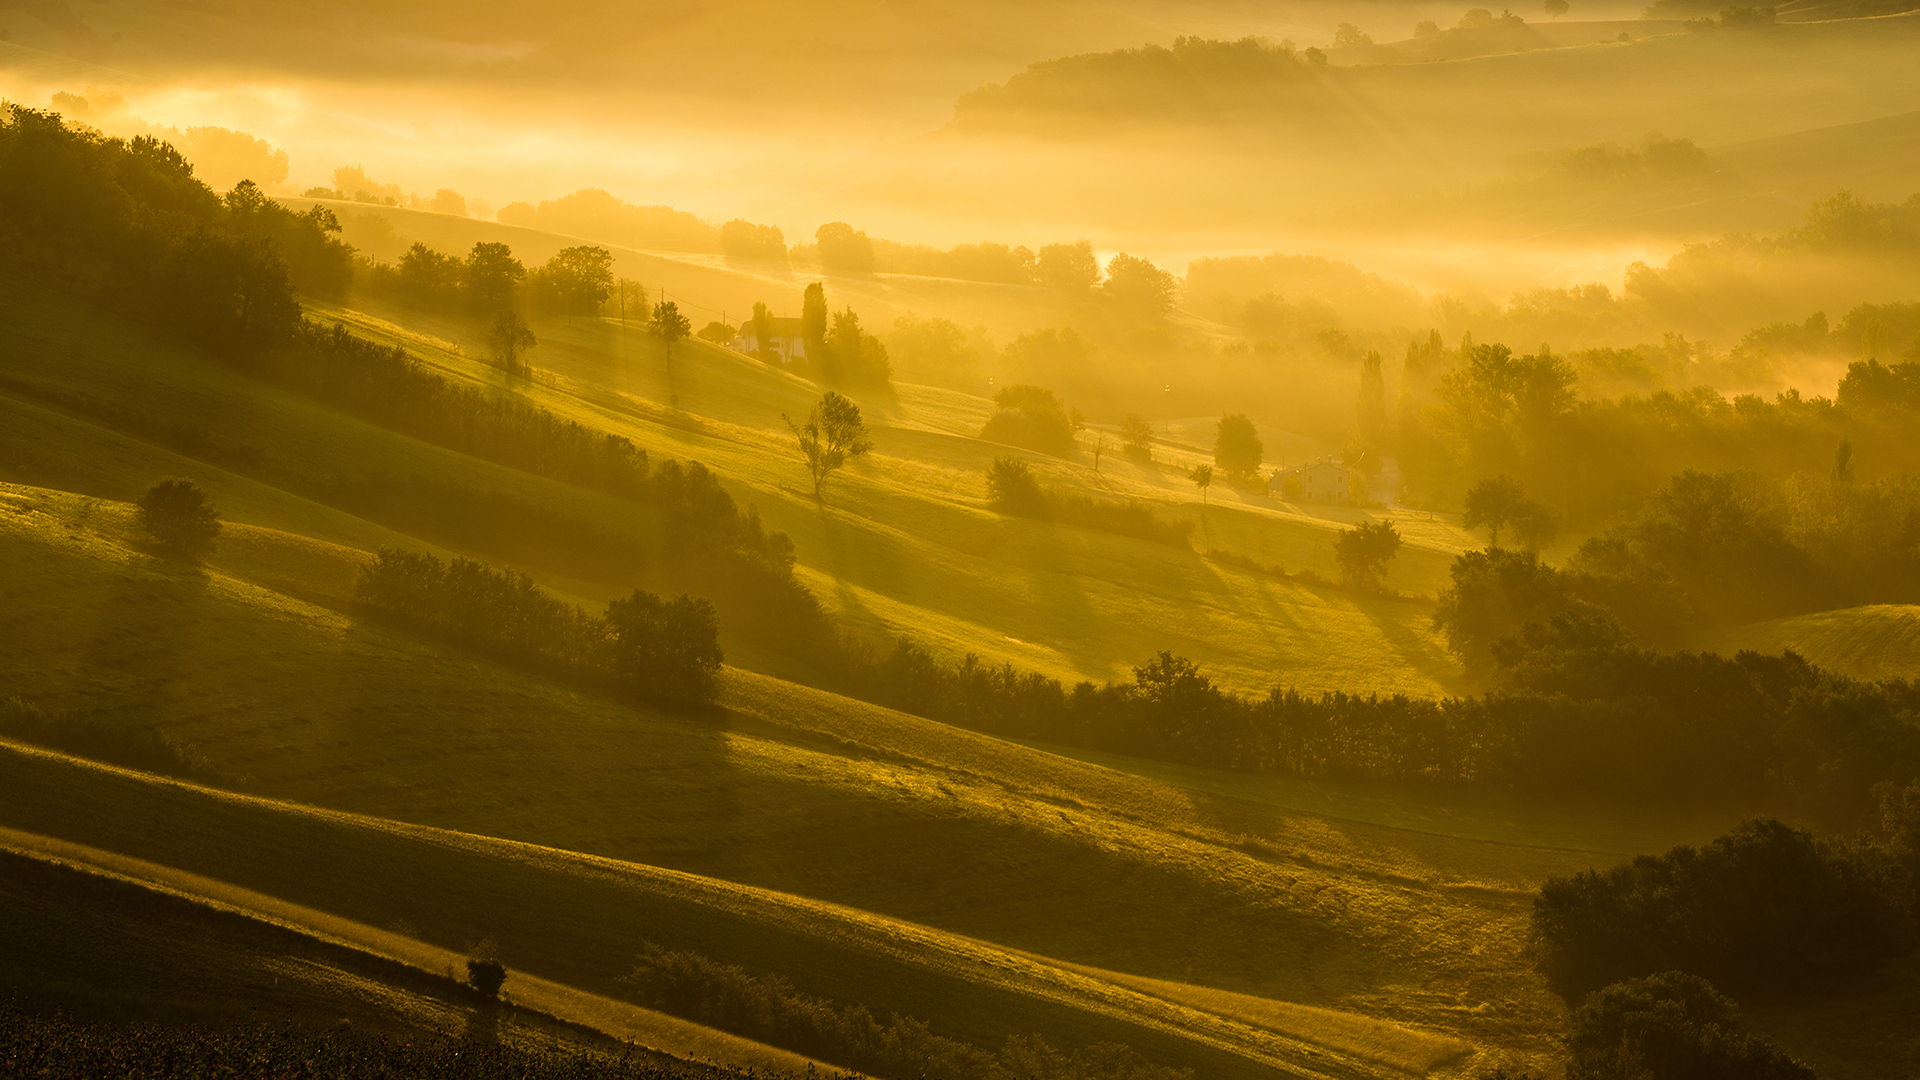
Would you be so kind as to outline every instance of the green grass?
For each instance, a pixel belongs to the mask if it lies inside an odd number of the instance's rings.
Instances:
[[[897,401],[867,401],[878,450],[832,479],[825,509],[813,505],[781,415],[803,413],[818,393],[802,381],[705,343],[682,343],[670,370],[639,331],[603,320],[556,320],[539,326],[545,342],[535,359],[553,373],[528,395],[559,414],[626,435],[655,454],[703,460],[798,545],[802,578],[857,629],[877,634],[907,632],[952,657],[969,651],[1067,679],[1119,680],[1162,648],[1190,655],[1227,685],[1260,693],[1279,685],[1431,694],[1453,683],[1458,669],[1429,628],[1429,611],[1419,603],[1269,579],[1146,541],[998,516],[985,508],[984,467],[1003,447],[973,439],[990,404],[949,391],[904,386]],[[0,392],[0,476],[125,499],[162,474],[200,477],[230,518],[366,550],[400,539],[394,533],[296,495],[347,479],[418,475],[510,495],[619,532],[637,511],[631,504],[427,446],[261,384],[22,281],[0,293],[9,344],[20,358]],[[1331,539],[1343,516],[1307,514],[1259,496],[1218,491],[1208,512],[1208,540],[1258,559],[1331,572]],[[1176,516],[1199,514],[1197,494],[1178,474],[1197,450],[1162,447],[1168,468],[1042,461],[1043,480],[1150,501]],[[403,342],[451,377],[505,389],[496,371],[445,346],[454,329],[421,335],[353,312],[334,312],[370,335]],[[1411,545],[1389,583],[1429,594],[1465,534],[1406,516]],[[115,431],[108,420],[49,407],[78,395],[103,408],[203,430],[202,461]],[[565,593],[597,603],[630,590],[633,581],[576,580],[565,567],[526,567]],[[247,477],[205,461],[249,454]]]
[[[1611,862],[1611,858],[1333,818],[1205,786],[1206,776],[1147,779],[935,724],[729,669],[722,718],[700,722],[625,708],[479,662],[245,580],[250,568],[295,553],[324,574],[348,554],[261,528],[233,530],[205,569],[180,568],[133,548],[126,505],[11,486],[0,503],[0,580],[8,582],[0,648],[10,659],[7,691],[105,722],[157,726],[251,789],[308,803],[667,868],[829,902],[1066,961],[1370,1017],[1468,1040],[1482,1052],[1540,1054],[1556,1010],[1518,951],[1528,892],[1543,876]],[[1382,821],[1465,817],[1415,799]],[[124,852],[110,821],[99,835],[69,838]],[[376,925],[415,915],[342,912]],[[182,822],[185,849],[211,833]],[[236,882],[284,896],[273,880]],[[806,987],[809,968],[782,970]],[[124,815],[170,821],[168,810]],[[169,863],[169,852],[126,852]]]
[[[1261,693],[1277,685],[1429,693],[1454,684],[1459,671],[1428,626],[1430,611],[1419,603],[1274,580],[1150,542],[996,515],[986,508],[985,467],[1009,448],[974,438],[992,410],[987,400],[937,388],[902,386],[896,399],[862,398],[877,450],[830,480],[825,510],[814,505],[781,415],[802,415],[819,394],[815,386],[736,354],[693,341],[680,345],[670,366],[644,333],[610,320],[558,320],[544,322],[534,361],[551,376],[529,394],[556,412],[627,435],[654,454],[705,461],[774,526],[793,535],[808,584],[861,630],[912,634],[939,650],[1013,662],[1066,679],[1122,679],[1160,648],[1197,658],[1227,684]],[[1359,511],[1298,507],[1219,487],[1195,542],[1334,577],[1333,534],[1363,517]],[[1088,461],[1033,457],[1041,482],[1148,502],[1164,515],[1198,521],[1200,494],[1183,478],[1188,467],[1211,456],[1175,437],[1156,448],[1159,463],[1142,467],[1108,455],[1097,475]],[[1451,557],[1472,542],[1456,525],[1396,511],[1410,544],[1389,575],[1390,586],[1429,597],[1439,588]],[[368,334],[406,344],[452,375],[483,380],[485,366],[435,344],[462,332],[452,324],[431,323],[431,334],[409,333],[373,317],[341,309],[329,312]]]
[[[1329,1043],[1306,1044],[1245,1023],[969,939],[820,902],[651,867],[198,789],[0,746],[7,819],[81,843],[102,846],[369,924],[403,922],[419,927],[420,939],[445,946],[491,937],[508,968],[596,991],[611,991],[642,940],[663,940],[762,971],[773,966],[808,991],[847,1000],[870,999],[876,987],[885,987],[884,1003],[975,1040],[1030,1029],[1066,1045],[1116,1038],[1160,1058],[1196,1065],[1212,1075],[1372,1075],[1375,1071]],[[56,810],[54,794],[77,805]]]
[[[1920,605],[1879,604],[1770,620],[1722,632],[1711,643],[1716,650],[1729,653],[1743,649],[1774,653],[1790,648],[1812,663],[1834,671],[1867,680],[1920,677]]]
[[[426,1033],[523,1049],[629,1053],[635,1045],[667,1051],[683,1060],[721,1060],[743,1067],[797,1074],[831,1070],[810,1059],[673,1017],[511,971],[500,1009],[485,1008],[465,986],[465,961],[484,941],[462,950],[435,948],[398,929],[382,930],[165,866],[47,837],[0,828],[0,896],[7,898],[9,918],[0,929],[0,994],[18,993],[20,1003],[96,1019],[225,1025],[244,1023],[347,1025],[410,1036]]]

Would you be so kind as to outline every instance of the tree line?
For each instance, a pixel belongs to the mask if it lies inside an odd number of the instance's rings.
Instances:
[[[1751,819],[1699,848],[1681,844],[1661,855],[1641,855],[1606,869],[1547,879],[1534,901],[1529,932],[1537,969],[1573,1009],[1566,1038],[1570,1079],[1583,1080],[1629,1075],[1661,1080],[1725,1077],[1746,1080],[1812,1080],[1815,1073],[1769,1040],[1740,1030],[1738,1007],[1718,989],[1772,995],[1843,994],[1879,987],[1889,965],[1911,954],[1920,938],[1920,781],[1878,786],[1879,818],[1850,840],[1823,838],[1771,818]]]
[[[684,595],[670,601],[640,589],[611,603],[597,616],[542,591],[527,575],[460,558],[444,563],[430,554],[383,547],[359,575],[354,596],[367,608],[404,625],[495,656],[654,703],[688,707],[711,706],[717,692],[717,676],[724,657],[718,641],[718,620],[711,603]]]
[[[816,599],[792,576],[793,546],[785,535],[765,529],[754,510],[742,511],[712,473],[698,462],[650,462],[629,440],[570,422],[515,396],[460,384],[425,368],[400,348],[387,347],[300,317],[292,269],[305,264],[351,270],[352,250],[331,235],[338,227],[324,209],[294,215],[244,183],[223,199],[194,178],[191,165],[167,144],[148,139],[122,141],[66,126],[53,114],[8,105],[0,125],[0,242],[32,273],[214,350],[248,373],[410,436],[529,473],[626,498],[655,510],[660,560],[651,571],[704,594],[747,633],[812,654],[831,633]],[[479,496],[430,479],[376,477],[336,485],[318,494],[362,508],[374,506],[411,519],[427,514],[484,549],[501,529],[477,519]],[[597,535],[593,543],[560,545],[576,557],[608,564],[622,562]],[[433,495],[434,507],[395,507],[400,489]]]
[[[1135,669],[1132,682],[1072,684],[970,655],[951,663],[904,639],[884,653],[849,644],[828,685],[857,697],[976,731],[1181,763],[1280,775],[1678,799],[1760,798],[1788,805],[1820,820],[1851,825],[1872,817],[1875,786],[1920,778],[1920,684],[1897,679],[1870,684],[1822,671],[1794,655],[1663,653],[1632,647],[1590,623],[1564,616],[1504,645],[1497,688],[1480,695],[1426,698],[1275,689],[1260,697],[1220,689],[1192,660],[1164,652]]]
[[[326,296],[344,290],[351,273],[351,250],[332,236],[340,229],[331,211],[318,207],[298,215],[266,197],[249,181],[222,197],[194,178],[191,165],[169,144],[147,137],[123,140],[65,126],[58,115],[9,104],[0,115],[0,245],[14,262],[110,308],[154,324],[219,353],[231,355],[282,341],[299,319],[295,287]]]

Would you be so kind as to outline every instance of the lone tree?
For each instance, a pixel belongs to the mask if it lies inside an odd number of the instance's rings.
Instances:
[[[507,976],[507,971],[497,959],[486,958],[484,959],[470,959],[466,961],[468,985],[488,999],[497,998]]]
[[[137,502],[137,521],[160,549],[190,560],[211,551],[222,526],[219,514],[201,489],[190,480],[170,479],[155,483]]]
[[[517,312],[508,309],[497,312],[486,331],[486,341],[496,361],[510,374],[522,373],[529,368],[522,359],[523,352],[536,346],[538,342],[531,330]]]
[[[783,418],[794,432],[814,486],[814,495],[817,502],[822,500],[822,490],[825,479],[848,461],[869,452],[872,446],[857,403],[830,390],[811,410],[804,424],[796,424],[783,413]]]
[[[1141,464],[1151,463],[1152,457],[1151,444],[1153,436],[1152,429],[1144,416],[1138,413],[1129,413],[1123,417],[1120,426],[1120,433],[1124,442],[1124,453],[1128,459]]]
[[[1214,465],[1227,476],[1237,478],[1251,477],[1261,464],[1264,449],[1251,419],[1246,414],[1224,414],[1217,424]]]
[[[1203,498],[1203,508],[1206,506],[1207,492],[1213,480],[1214,474],[1214,468],[1206,464],[1201,464],[1194,467],[1189,474],[1189,479],[1198,487]]]
[[[1522,485],[1511,477],[1501,475],[1476,482],[1465,494],[1463,524],[1469,529],[1487,526],[1490,534],[1489,547],[1497,550],[1500,530],[1511,525],[1526,548],[1535,549],[1552,539],[1559,527],[1559,515],[1557,511],[1528,497]]]
[[[647,331],[665,343],[668,358],[671,359],[673,347],[679,341],[689,336],[691,329],[690,320],[680,313],[675,302],[663,301],[654,307]]]
[[[1386,564],[1395,556],[1402,545],[1402,539],[1392,521],[1363,523],[1338,535],[1334,541],[1335,555],[1344,581],[1351,586],[1366,588],[1382,587]]]
[[[1049,516],[1046,497],[1026,460],[1011,456],[995,457],[987,472],[987,484],[990,504],[995,510],[1005,514],[1044,519]]]

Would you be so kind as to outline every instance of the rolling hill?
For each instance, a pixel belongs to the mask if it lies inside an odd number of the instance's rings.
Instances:
[[[991,408],[985,399],[906,385],[897,398],[866,402],[878,449],[833,480],[824,509],[814,505],[781,415],[803,415],[818,392],[804,381],[705,343],[682,343],[670,365],[640,328],[602,319],[540,323],[542,376],[524,394],[564,418],[625,436],[654,455],[703,461],[772,526],[794,536],[804,580],[856,630],[909,634],[950,657],[970,652],[1071,680],[1129,678],[1129,668],[1165,648],[1194,657],[1226,683],[1262,693],[1276,685],[1430,692],[1457,677],[1417,601],[1364,595],[1252,573],[1180,549],[1114,535],[1001,517],[985,508],[984,466],[1008,449],[973,437]],[[71,301],[22,282],[5,296],[8,341],[18,358],[0,395],[12,415],[0,445],[20,480],[129,500],[160,475],[197,476],[233,519],[371,551],[398,534],[342,512],[356,483],[413,476],[507,494],[619,533],[633,528],[633,505],[425,444],[242,377],[207,357],[157,341],[123,321],[93,318]],[[1357,512],[1302,512],[1257,495],[1216,492],[1200,543],[1332,577],[1331,539]],[[1036,461],[1044,480],[1155,506],[1164,515],[1198,521],[1200,506],[1184,468],[1208,456],[1178,440],[1160,449],[1161,466]],[[371,337],[404,344],[433,370],[502,393],[503,376],[455,344],[350,310],[324,311]],[[1390,575],[1390,584],[1430,596],[1469,535],[1423,515],[1397,514],[1411,541]],[[631,578],[584,580],[585,569],[534,554],[522,567],[567,593],[598,603],[631,590]],[[454,550],[473,551],[485,536],[428,537]]]

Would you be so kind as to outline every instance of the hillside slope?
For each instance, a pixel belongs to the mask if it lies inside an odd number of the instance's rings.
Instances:
[[[1206,1068],[1211,1075],[1375,1075],[1377,1066],[1253,1026],[1041,962],[1023,960],[989,945],[831,905],[634,864],[215,793],[0,745],[7,794],[0,808],[8,819],[248,889],[269,886],[273,895],[362,922],[406,921],[429,943],[493,938],[510,969],[617,993],[618,979],[645,940],[658,940],[762,971],[773,965],[806,989],[844,1000],[881,994],[880,1001],[965,1036],[990,1039],[1013,1022],[1070,1045],[1118,1037],[1153,1056]],[[52,814],[44,795],[53,790],[85,799],[86,811]],[[1436,1043],[1406,1035],[1428,1055]]]
[[[313,804],[653,866],[800,896],[1092,967],[1355,1013],[1454,1037],[1499,1053],[1537,1054],[1555,1008],[1519,953],[1528,891],[1542,877],[1612,861],[1579,849],[1646,850],[1713,835],[1734,813],[1683,825],[1649,816],[1630,836],[1591,809],[1427,804],[1382,792],[1325,802],[1326,817],[1253,790],[1208,792],[1203,776],[1147,779],[954,729],[743,672],[728,672],[722,714],[705,720],[636,710],[550,685],[247,581],[252,568],[306,542],[264,530],[239,528],[205,571],[179,568],[130,547],[125,505],[15,486],[0,503],[0,561],[10,582],[0,626],[9,692],[116,727],[157,727],[251,790]],[[207,832],[159,804],[138,813],[101,812],[97,834],[76,835],[39,816],[1,820],[307,903],[276,883],[184,861]],[[412,888],[385,891],[414,912],[338,913],[377,925],[440,919],[432,897]],[[180,851],[131,850],[118,838],[124,829],[164,831]],[[1546,828],[1516,832],[1511,822],[1529,809],[1545,811]],[[808,967],[779,972],[808,987]]]
[[[904,632],[953,659],[967,651],[1071,681],[1123,679],[1161,648],[1192,657],[1225,683],[1262,694],[1276,685],[1430,694],[1458,676],[1419,603],[1267,577],[1208,560],[1196,552],[1090,530],[1002,517],[985,508],[984,467],[1007,448],[975,439],[989,404],[954,392],[904,386],[898,398],[865,401],[878,449],[832,479],[825,508],[815,506],[781,415],[803,415],[819,391],[802,380],[705,343],[681,343],[671,364],[639,329],[604,320],[552,320],[537,327],[546,342],[533,358],[550,374],[519,388],[448,340],[341,309],[327,312],[377,339],[403,343],[430,368],[493,394],[519,394],[565,418],[627,437],[654,455],[703,461],[772,526],[794,537],[804,581],[854,629],[880,637]],[[236,374],[232,369],[24,281],[0,292],[5,339],[17,359],[0,385],[0,476],[128,500],[161,475],[194,475],[233,519],[368,550],[395,542],[397,531],[349,514],[363,485],[414,478],[509,496],[614,535],[644,535],[646,508],[426,444]],[[1300,512],[1255,494],[1216,493],[1196,542],[1330,575],[1333,532],[1362,514]],[[1199,520],[1198,494],[1180,476],[1203,452],[1175,444],[1160,448],[1161,466],[1036,461],[1044,479],[1112,497],[1135,498],[1176,519]],[[551,546],[502,544],[498,530],[441,530],[423,538],[491,561],[516,563],[562,591],[597,603],[632,590],[635,578],[558,558]],[[1391,584],[1431,595],[1451,555],[1471,541],[1461,530],[1399,514],[1411,541],[1390,575]]]
[[[505,1010],[489,1009],[459,981],[465,955],[152,863],[0,827],[0,893],[7,901],[8,918],[0,929],[0,988],[42,1011],[54,1008],[81,1017],[196,1023],[216,1027],[240,1023],[340,1026],[410,1037],[427,1034],[519,1049],[627,1056],[637,1044],[677,1055],[778,1072],[833,1071],[805,1058],[692,1023],[523,975],[512,977]]]

